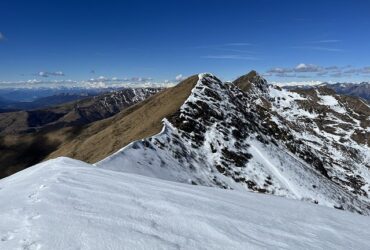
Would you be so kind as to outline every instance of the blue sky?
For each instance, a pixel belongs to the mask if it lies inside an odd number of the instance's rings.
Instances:
[[[176,76],[185,76],[201,72],[212,72],[224,80],[230,80],[253,69],[265,75],[268,80],[282,82],[320,80],[325,81],[353,81],[370,80],[370,30],[370,1],[326,1],[322,0],[298,1],[256,0],[246,1],[196,1],[192,0],[182,1],[56,1],[13,1],[1,0],[0,5],[0,81],[26,81],[32,79],[46,81],[64,81],[68,79],[80,81],[102,76],[106,79],[126,80],[135,79],[154,81],[175,80]]]

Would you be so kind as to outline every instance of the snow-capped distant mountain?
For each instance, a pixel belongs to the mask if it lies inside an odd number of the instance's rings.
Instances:
[[[141,141],[136,141],[109,157],[97,163],[99,167],[199,185],[214,186],[230,189],[250,190],[314,202],[323,205],[365,214],[369,214],[370,204],[368,197],[370,178],[369,122],[370,107],[359,99],[338,96],[332,93],[316,91],[298,93],[292,92],[268,85],[266,81],[255,72],[251,73],[238,79],[232,84],[224,84],[214,76],[209,74],[201,74],[189,97],[177,112],[164,121],[163,131],[159,134]]]
[[[113,249],[268,249],[367,249],[370,244],[368,228],[370,218],[314,205],[303,202],[266,195],[189,185],[97,168],[88,164],[67,158],[57,158],[37,165],[0,181],[0,217],[0,249],[8,250],[13,249],[89,249],[94,250]]]
[[[369,103],[370,99],[370,83],[368,82],[354,83],[340,83],[314,82],[296,82],[298,83],[293,83],[279,84],[277,85],[285,89],[291,90],[300,89],[307,89],[321,87],[326,87],[333,90],[338,94],[353,96],[362,98],[368,101]]]
[[[324,85],[336,91],[336,93],[341,94],[355,96],[360,97],[366,100],[370,101],[370,83],[368,82],[364,82],[360,83],[342,83],[330,84],[326,84]]]

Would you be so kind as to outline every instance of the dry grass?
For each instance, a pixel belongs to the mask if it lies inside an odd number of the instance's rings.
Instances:
[[[176,112],[188,97],[198,80],[198,76],[192,76],[176,86],[165,90],[153,96],[142,102],[127,109],[113,117],[93,123],[77,131],[68,131],[66,134],[72,135],[73,139],[65,139],[58,149],[50,154],[47,158],[54,158],[60,156],[66,156],[92,163],[96,162],[104,158],[130,143],[130,142],[151,136],[160,132],[162,128],[162,119],[171,115]]]
[[[112,117],[85,125],[64,127],[55,127],[45,128],[39,131],[32,133],[6,133],[0,136],[0,178],[5,177],[44,160],[61,156],[67,156],[93,163],[100,160],[117,151],[131,142],[140,139],[159,133],[162,127],[162,119],[170,116],[176,112],[189,96],[198,79],[198,76],[192,76],[176,86],[162,91],[140,103],[124,110]],[[26,127],[27,117],[15,119],[18,124],[12,124],[16,127],[21,128]],[[12,118],[10,115],[6,122],[12,122]]]

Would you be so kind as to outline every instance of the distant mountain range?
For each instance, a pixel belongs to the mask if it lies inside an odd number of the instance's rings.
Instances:
[[[330,84],[326,84],[324,85],[336,91],[336,93],[341,94],[355,96],[360,97],[369,101],[370,101],[370,83],[366,82],[362,82],[364,83],[353,84],[355,83],[342,83]]]
[[[75,101],[94,96],[116,91],[123,88],[70,88],[62,87],[60,88],[17,88],[11,89],[13,88],[0,89],[0,113],[14,111],[27,110],[40,109],[57,105],[62,104],[68,102]]]
[[[26,101],[14,101],[8,100],[4,98],[0,99],[0,113],[15,111],[39,109],[57,105],[65,103],[79,100],[94,96],[98,94],[83,93],[79,94],[63,93],[61,94],[54,95],[43,97],[38,98],[32,101],[24,102]]]
[[[85,96],[91,95],[95,95],[118,90],[120,89],[115,88],[93,88],[75,87],[71,87],[49,88],[44,87],[40,88],[0,88],[0,99],[5,99],[9,102],[31,102],[37,99],[45,97],[61,95],[87,95]]]
[[[334,83],[336,84],[328,83],[324,83],[317,85],[301,85],[289,86],[285,86],[282,88],[289,89],[306,89],[320,87],[325,86],[328,88],[333,89],[336,93],[340,94],[353,96],[360,97],[368,101],[369,103],[370,99],[370,83],[368,82],[363,82],[361,83]]]

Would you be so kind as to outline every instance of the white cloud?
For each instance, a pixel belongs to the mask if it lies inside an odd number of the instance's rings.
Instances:
[[[252,44],[251,43],[239,42],[236,42],[232,43],[228,43],[223,46],[251,46]]]
[[[199,56],[202,58],[208,59],[239,60],[259,60],[259,58],[255,57],[256,52],[249,50],[245,50],[246,47],[250,46],[254,45],[253,44],[245,42],[231,42],[233,43],[228,43],[216,45],[198,46],[197,49],[202,49],[203,51],[209,55],[207,55]]]
[[[182,74],[178,74],[175,78],[176,81],[181,81],[185,79],[185,78]]]
[[[272,68],[267,71],[267,73],[272,74],[280,74],[289,73],[293,72],[293,69],[289,68],[275,67],[276,68]]]
[[[40,73],[39,71],[37,75],[43,77],[48,77],[48,74],[46,72],[40,71]]]
[[[370,72],[370,66],[367,66],[358,68],[354,68],[350,65],[342,66],[320,66],[312,64],[301,63],[291,68],[276,67],[270,69],[265,72],[265,76],[272,76],[284,78],[292,77],[299,78],[311,78],[315,76],[318,77],[337,77],[335,78],[344,77],[352,77],[353,75],[360,76],[369,76]]]
[[[5,40],[5,36],[0,32],[0,41]]]
[[[65,74],[61,71],[57,71],[55,72],[49,72],[50,75],[57,76],[64,76]]]
[[[0,89],[29,89],[48,88],[52,89],[69,88],[85,88],[89,89],[96,88],[109,88],[140,87],[170,87],[176,85],[176,82],[172,81],[153,81],[153,78],[136,77],[121,79],[115,77],[111,78],[105,77],[99,77],[86,80],[79,81],[69,80],[53,80],[46,78],[33,79],[22,81],[0,81]],[[151,79],[150,81],[147,79]]]
[[[258,60],[258,58],[251,56],[247,56],[231,54],[232,55],[211,55],[203,56],[200,58],[213,59],[227,59],[244,60]]]
[[[320,51],[337,52],[343,52],[343,49],[335,48],[324,47],[318,46],[296,46],[292,48],[298,49],[302,49],[315,50]]]
[[[35,75],[42,77],[57,76],[65,76],[65,75],[62,71],[50,72],[41,71],[39,72]]]
[[[267,73],[282,74],[291,73],[295,72],[296,73],[307,72],[305,73],[314,72],[320,72],[322,69],[322,67],[316,65],[310,64],[301,63],[299,64],[293,68],[289,68],[277,67],[271,69],[267,71]]]
[[[294,69],[295,72],[317,72],[321,71],[322,68],[318,66],[311,64],[307,64],[301,63],[297,65]]]
[[[333,39],[326,39],[328,40],[323,40],[313,41],[309,43],[315,43],[319,44],[322,43],[320,44],[325,43],[323,44],[332,43],[337,43],[341,42],[341,40]]]

